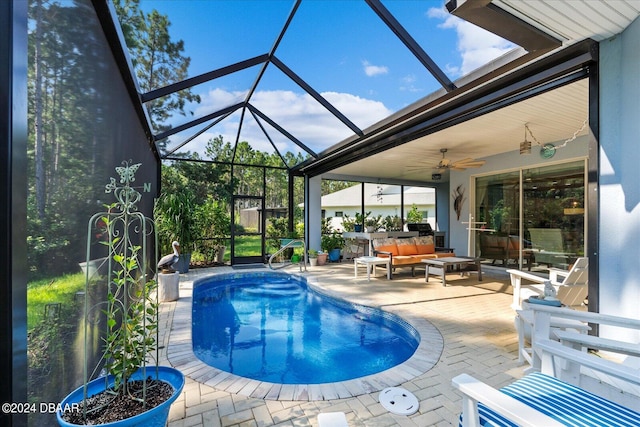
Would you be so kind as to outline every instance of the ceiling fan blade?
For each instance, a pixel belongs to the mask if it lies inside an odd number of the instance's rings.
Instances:
[[[457,163],[456,164],[462,163],[466,163],[478,161],[476,159],[470,158],[463,158],[465,159],[458,160],[453,163]]]
[[[484,160],[465,159],[460,161],[454,162],[453,166],[456,167],[472,168],[484,166],[485,162]]]

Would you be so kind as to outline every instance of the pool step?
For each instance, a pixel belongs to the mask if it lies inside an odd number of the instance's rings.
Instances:
[[[248,287],[243,289],[244,292],[250,294],[254,295],[273,296],[292,296],[299,295],[304,291],[297,284],[282,282],[284,283],[274,283],[264,284],[258,287]]]

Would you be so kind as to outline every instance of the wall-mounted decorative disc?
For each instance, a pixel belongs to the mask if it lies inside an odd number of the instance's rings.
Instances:
[[[548,159],[552,158],[555,154],[556,150],[556,147],[552,144],[548,143],[543,145],[540,151],[540,157],[544,159]]]

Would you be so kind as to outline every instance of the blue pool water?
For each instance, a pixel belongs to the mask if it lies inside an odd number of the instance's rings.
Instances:
[[[192,318],[192,342],[195,355],[209,365],[237,375],[262,381],[289,384],[314,384],[347,380],[383,371],[407,360],[415,351],[419,343],[419,335],[413,327],[397,316],[374,308],[357,305],[321,294],[308,287],[304,279],[284,273],[268,272],[218,275],[199,280],[194,284]]]

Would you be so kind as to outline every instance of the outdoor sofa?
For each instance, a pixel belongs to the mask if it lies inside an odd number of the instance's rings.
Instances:
[[[373,255],[379,257],[390,257],[390,267],[392,272],[399,267],[411,267],[412,271],[412,275],[415,275],[415,266],[425,265],[421,260],[428,259],[451,257],[456,257],[455,253],[447,248],[436,251],[433,236],[417,236],[419,237],[399,238],[391,238],[373,239],[372,243],[373,247]]]

